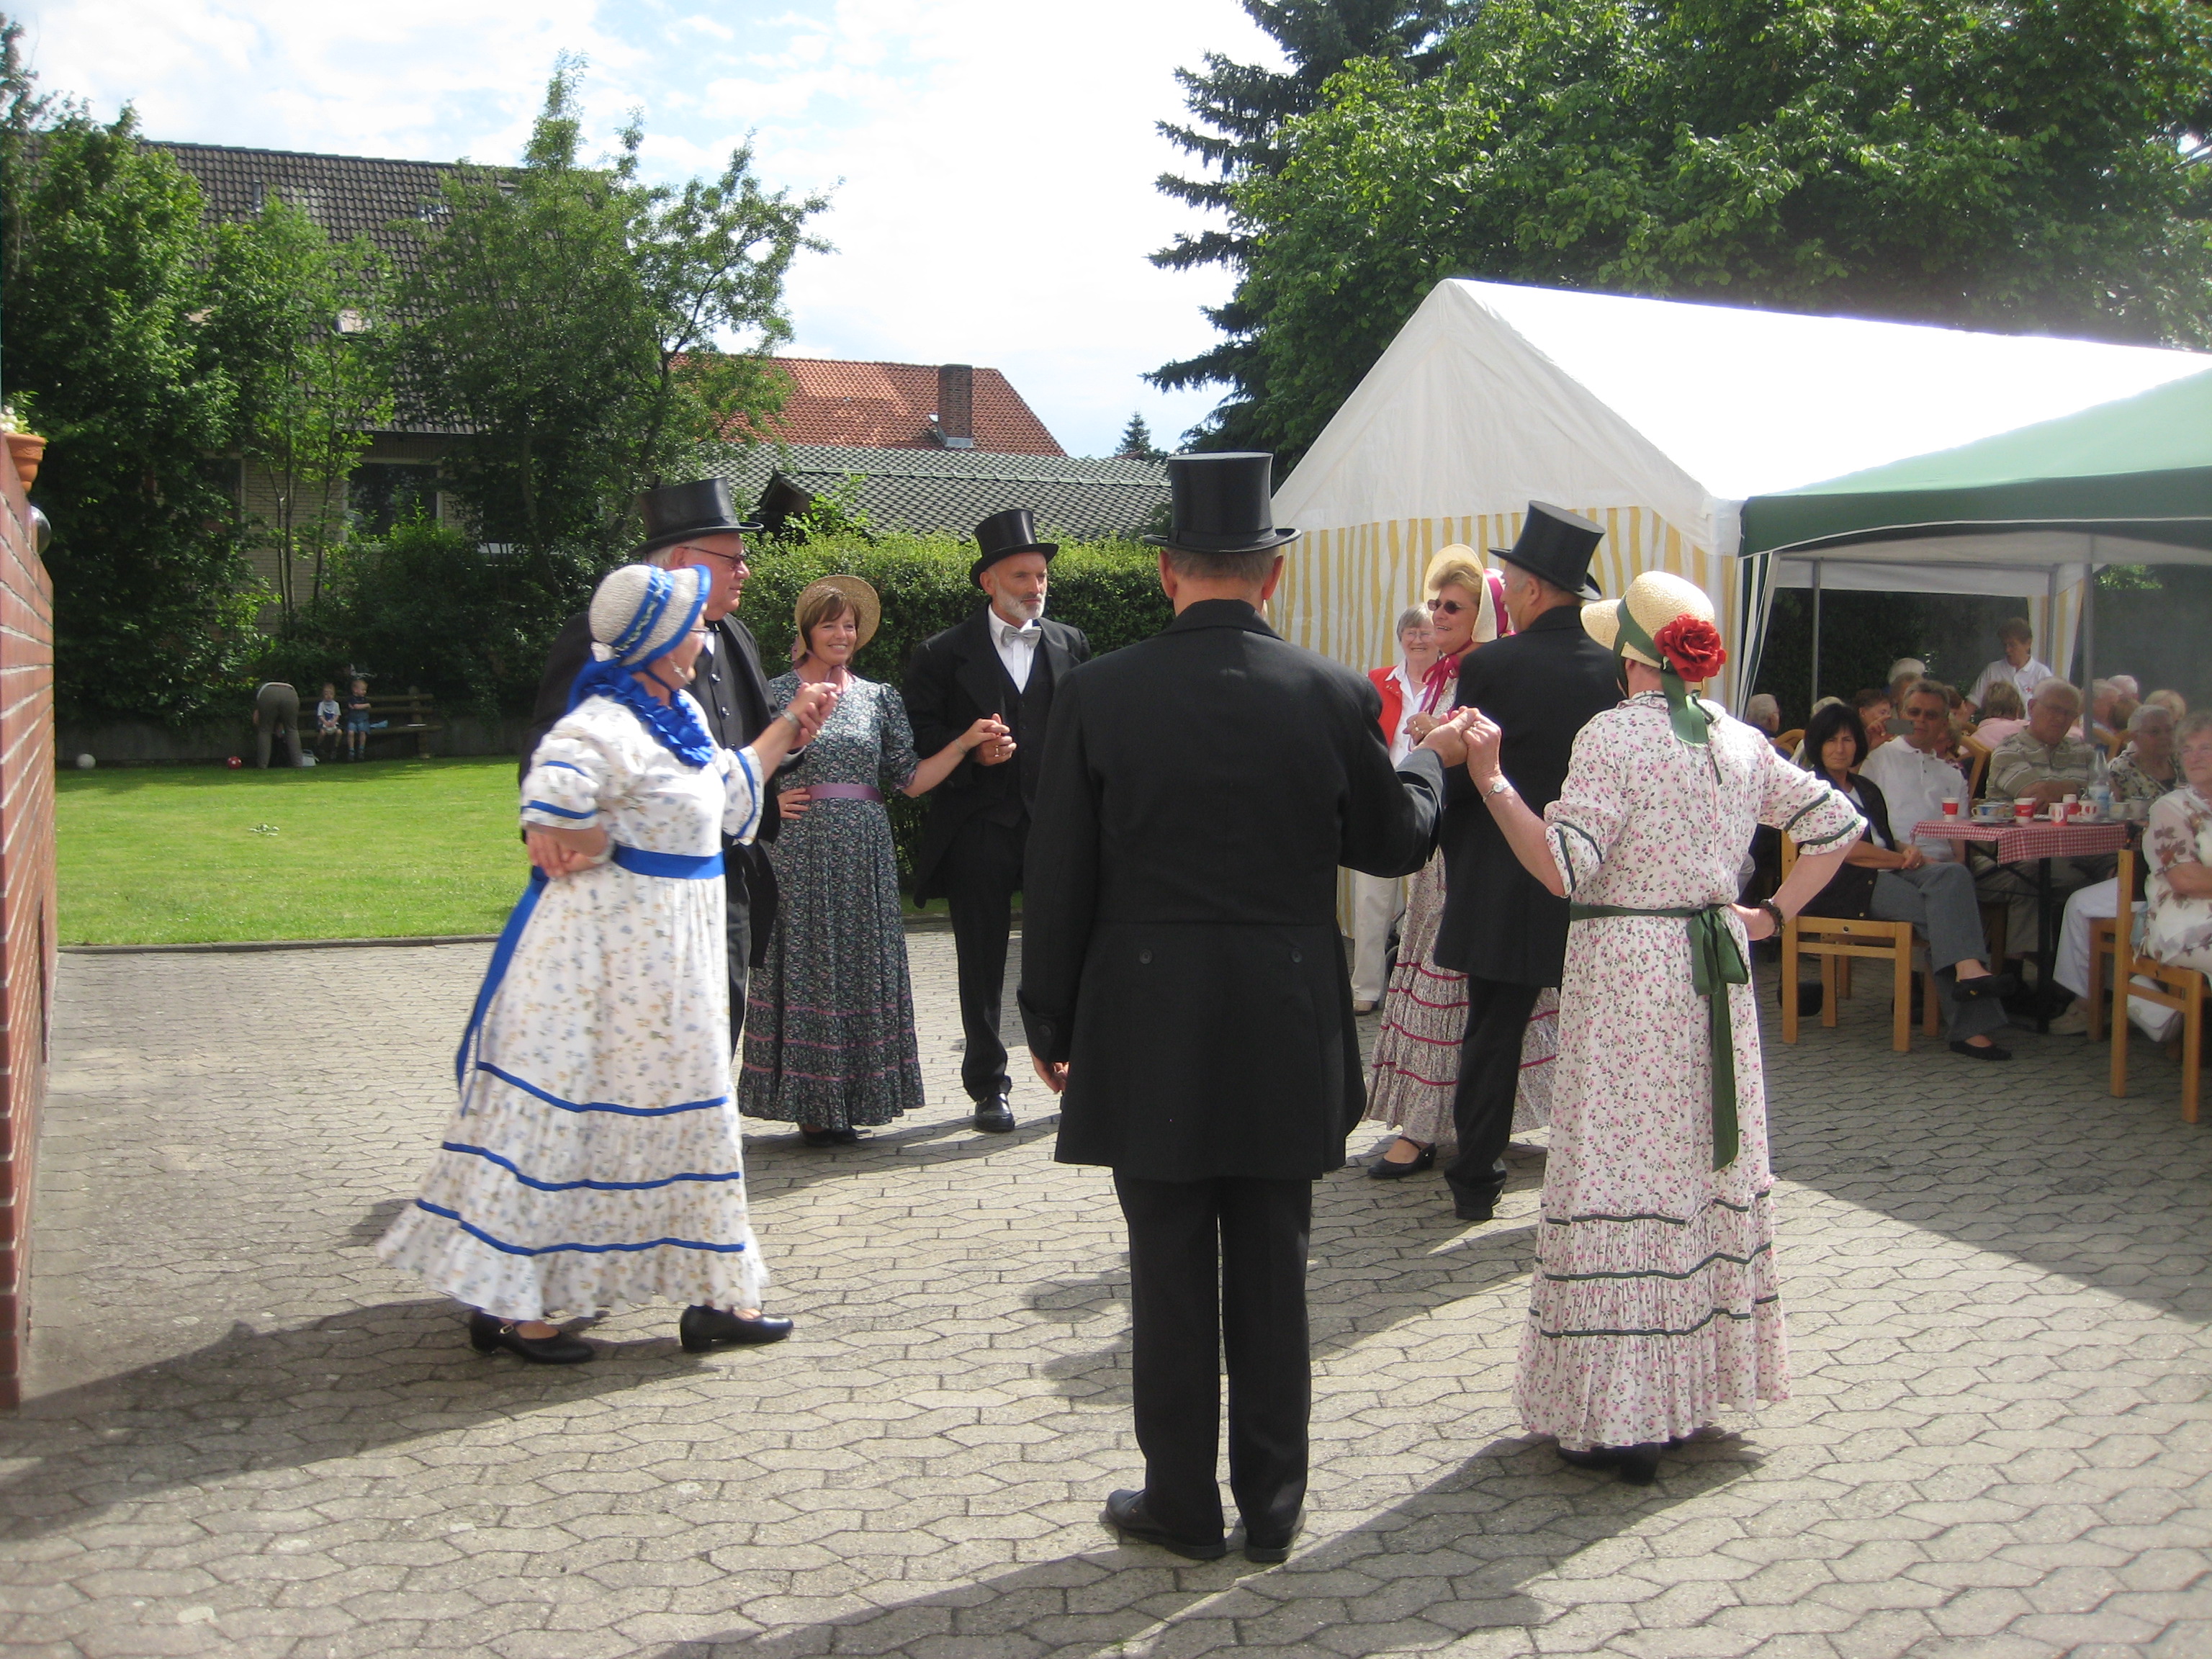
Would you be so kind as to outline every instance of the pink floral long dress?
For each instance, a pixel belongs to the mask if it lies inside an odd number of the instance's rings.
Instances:
[[[2142,948],[2161,962],[2212,974],[2212,900],[2179,896],[2173,891],[2171,872],[2177,864],[2212,864],[2212,801],[2193,786],[2161,796],[2151,807],[2143,845],[2149,873],[2145,885],[2148,901]]]
[[[1679,916],[1629,915],[1578,920],[1571,924],[1561,994],[1551,1140],[1516,1397],[1523,1424],[1571,1449],[1668,1441],[1710,1424],[1718,1407],[1789,1397],[1788,1347],[1774,1263],[1767,1131],[1755,997],[1748,983],[1725,988],[1735,1073],[1739,1152],[1725,1169],[1715,1170],[1709,1005],[1693,988],[1690,922]],[[1782,830],[1814,851],[1848,842],[1863,823],[1845,797],[1779,757],[1760,732],[1715,712],[1709,746],[1692,746],[1674,736],[1663,696],[1650,692],[1597,716],[1577,736],[1562,796],[1546,811],[1549,847],[1573,903],[1644,909],[1705,908],[1733,899],[1741,853],[1759,823]],[[1724,923],[1741,950],[1745,933],[1731,915]]]

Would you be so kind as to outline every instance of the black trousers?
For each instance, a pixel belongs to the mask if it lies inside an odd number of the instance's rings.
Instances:
[[[1526,1025],[1541,988],[1469,976],[1468,980],[1468,1018],[1452,1106],[1459,1152],[1443,1172],[1458,1207],[1481,1209],[1493,1206],[1509,1178],[1502,1154],[1509,1143]]]
[[[1250,1540],[1270,1545],[1288,1540],[1306,1493],[1311,1389],[1305,1282],[1312,1200],[1311,1182],[1222,1177],[1183,1182],[1142,1179],[1116,1172],[1115,1185],[1130,1237],[1135,1432],[1146,1458],[1146,1507],[1152,1519],[1177,1538],[1207,1543],[1222,1536],[1224,1521],[1216,1472],[1220,1432],[1222,1359],[1227,1360],[1229,1485]]]
[[[730,1044],[733,1055],[740,1042],[745,1017],[751,942],[750,898],[741,870],[734,856],[726,856],[726,929],[727,968],[730,989]]]
[[[1000,1032],[1004,982],[1011,928],[1012,901],[1021,884],[1028,819],[1010,826],[978,816],[963,823],[942,857],[938,880],[947,898],[957,955],[957,990],[964,1036],[961,1080],[969,1098],[980,1103],[1010,1088],[1006,1050]]]

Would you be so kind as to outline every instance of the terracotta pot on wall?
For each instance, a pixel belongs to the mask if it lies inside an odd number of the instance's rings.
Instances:
[[[7,434],[6,440],[8,449],[22,486],[27,490],[31,489],[48,441],[45,437],[28,434]]]

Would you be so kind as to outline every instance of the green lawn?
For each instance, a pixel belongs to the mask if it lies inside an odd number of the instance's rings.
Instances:
[[[58,775],[59,928],[62,943],[139,944],[497,933],[522,888],[528,871],[518,835],[515,761],[496,757],[237,771],[210,767],[64,770]]]

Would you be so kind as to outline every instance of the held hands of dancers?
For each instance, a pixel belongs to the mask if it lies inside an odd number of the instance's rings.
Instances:
[[[1010,730],[997,715],[989,715],[978,720],[964,735],[969,756],[977,765],[988,766],[1000,764],[1012,758],[1018,745],[1012,738]]]
[[[1466,763],[1468,757],[1468,737],[1470,721],[1481,720],[1479,709],[1462,708],[1431,723],[1423,735],[1418,746],[1435,753],[1447,769]]]

